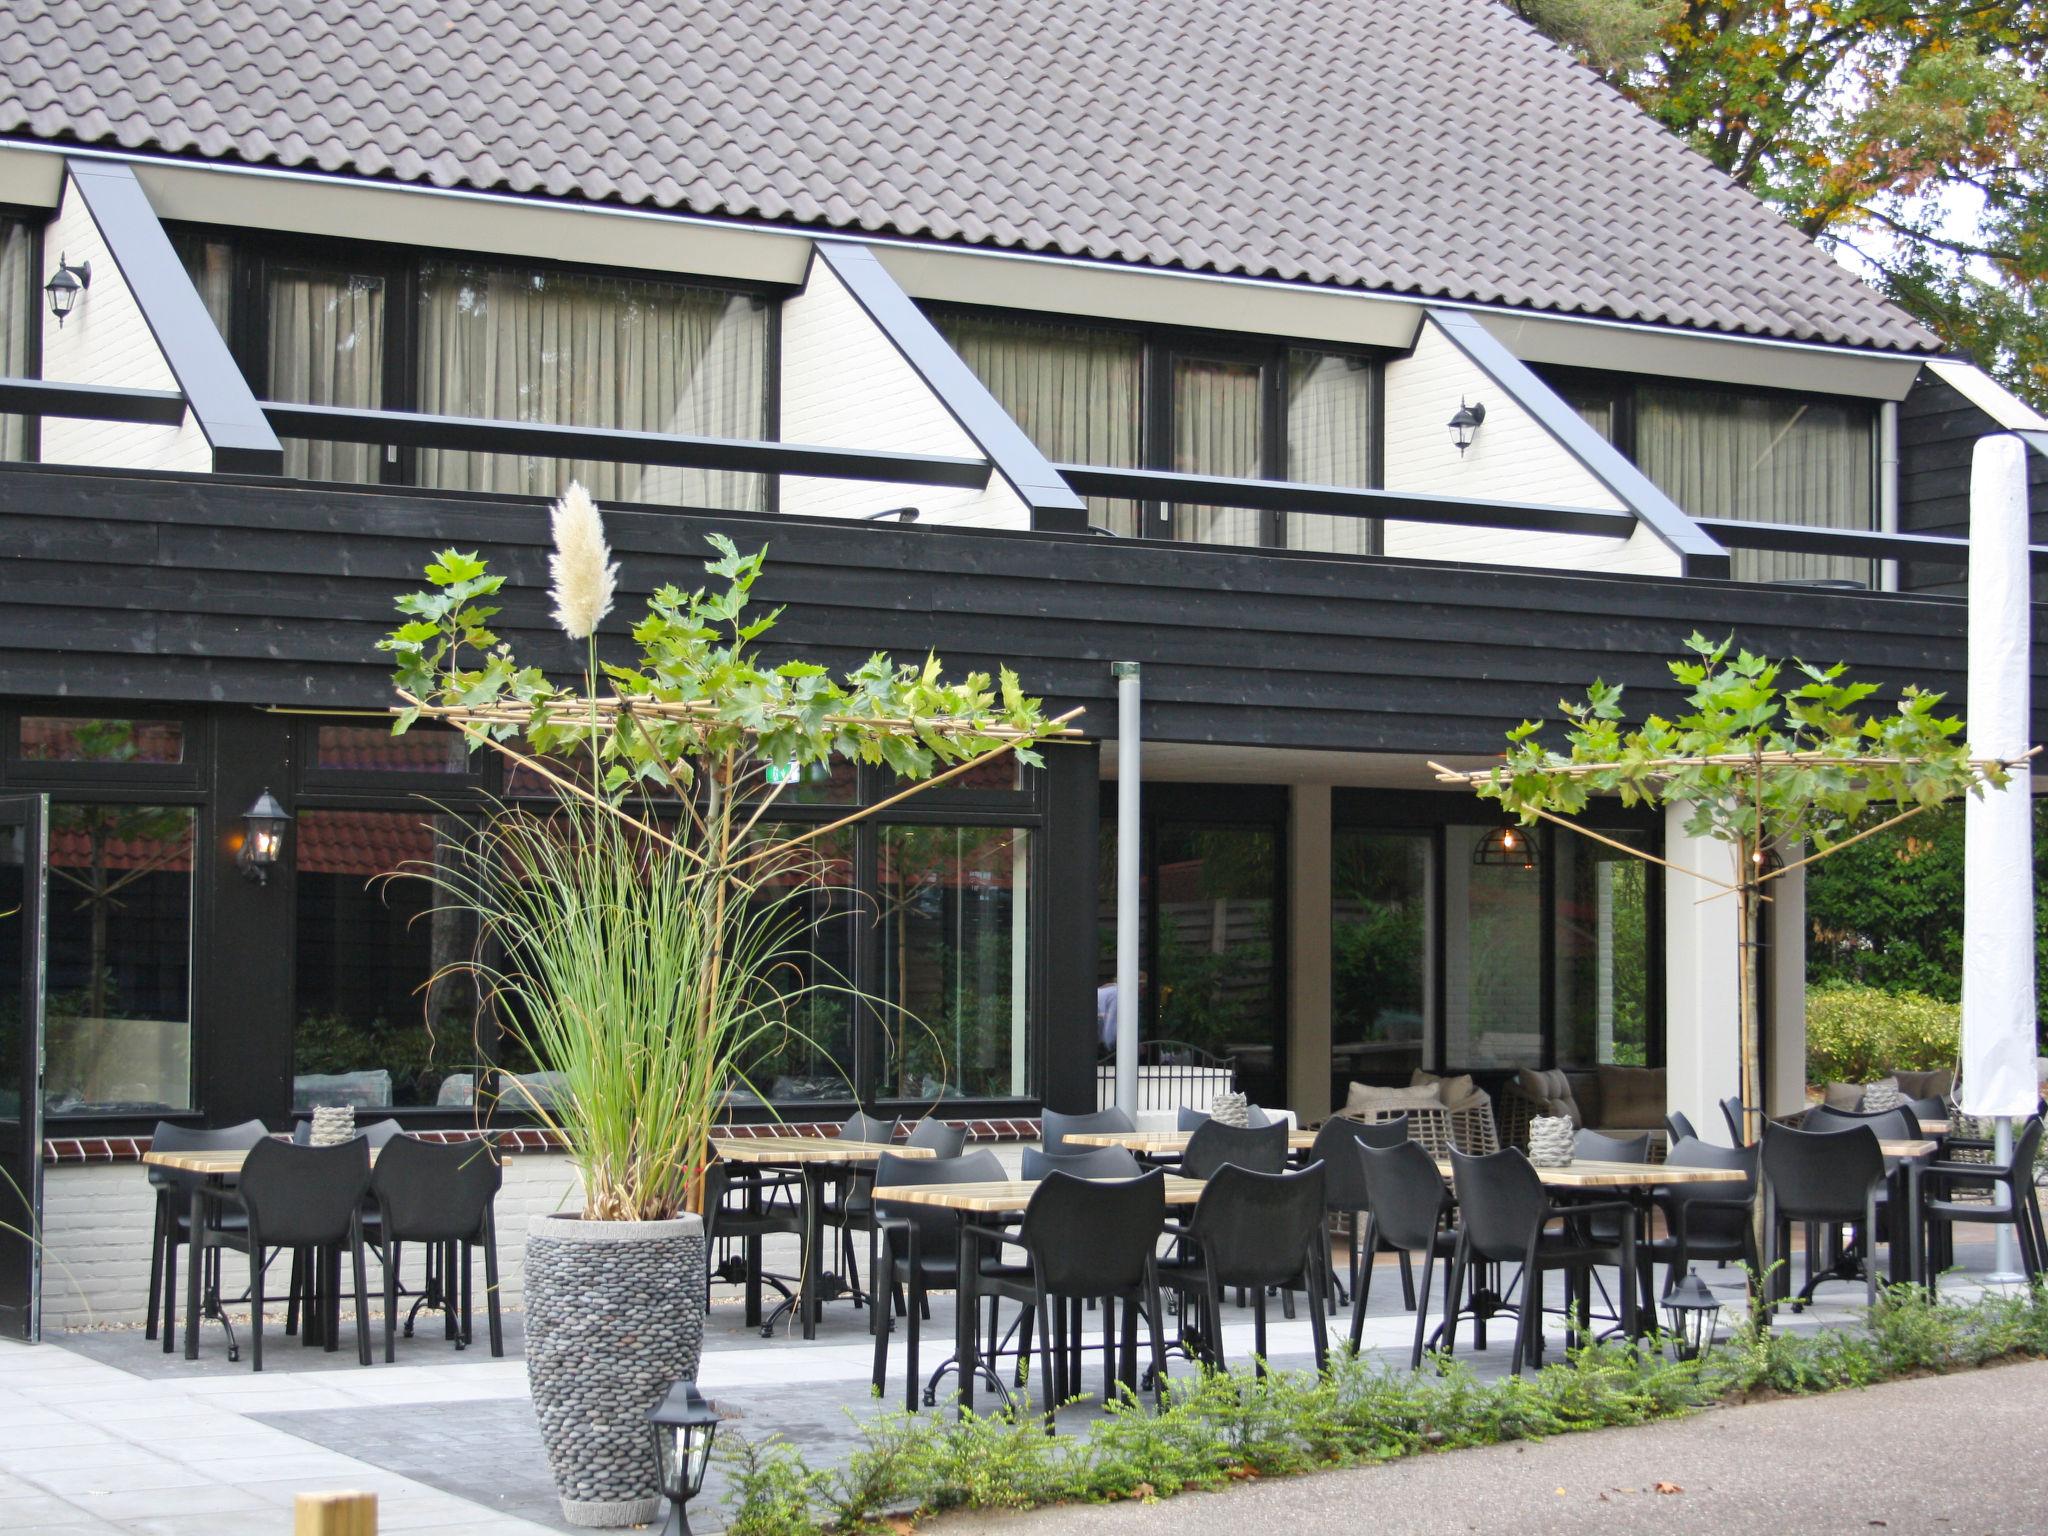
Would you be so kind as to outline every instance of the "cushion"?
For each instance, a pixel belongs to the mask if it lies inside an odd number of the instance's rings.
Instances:
[[[1636,1129],[1662,1128],[1667,1108],[1666,1074],[1664,1069],[1603,1065],[1598,1068],[1602,1125],[1611,1128]]]
[[[1948,1068],[1930,1071],[1918,1072],[1899,1071],[1893,1074],[1902,1095],[1909,1099],[1947,1099],[1954,1090],[1954,1072]]]
[[[1442,1109],[1442,1101],[1435,1087],[1384,1088],[1350,1082],[1343,1114],[1356,1118],[1370,1118],[1377,1115],[1391,1116],[1417,1109]]]
[[[1484,1091],[1478,1088],[1470,1074],[1441,1076],[1416,1068],[1411,1077],[1411,1087],[1431,1087],[1436,1091],[1443,1106],[1451,1111],[1476,1107],[1490,1101]]]
[[[1856,1111],[1860,1105],[1865,1085],[1830,1081],[1824,1088],[1824,1105],[1831,1109],[1852,1112]]]
[[[1517,1082],[1523,1094],[1533,1101],[1538,1111],[1547,1116],[1569,1118],[1576,1127],[1584,1125],[1584,1118],[1567,1077],[1561,1070],[1544,1070],[1524,1068],[1518,1071]]]

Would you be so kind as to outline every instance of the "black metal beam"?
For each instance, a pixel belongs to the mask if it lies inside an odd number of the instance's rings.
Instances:
[[[67,172],[174,376],[213,454],[213,468],[221,473],[282,474],[283,450],[128,164],[68,159]]]
[[[180,392],[73,383],[0,376],[0,414],[20,414],[177,427],[183,421],[186,400]]]
[[[989,483],[990,464],[982,459],[682,435],[266,401],[261,405],[275,431],[286,437],[607,462],[978,489]]]
[[[814,245],[815,256],[831,271],[1030,510],[1033,528],[1079,532],[1088,527],[1087,505],[1066,482],[865,245],[823,239]]]
[[[1969,540],[1941,536],[1768,523],[1729,519],[1700,519],[1700,525],[1726,546],[1759,550],[1879,559],[1967,567],[1969,555]],[[2037,571],[2048,571],[2048,546],[2030,546],[2030,567]]]
[[[1064,480],[1083,495],[1253,509],[1625,538],[1633,534],[1638,522],[1632,513],[1606,509],[1492,502],[1420,493],[1363,489],[1281,481],[1252,480],[1159,471],[1062,464],[1057,467]]]
[[[1725,579],[1731,572],[1727,552],[1691,517],[1622,455],[1468,312],[1432,309],[1428,321],[1597,478],[1666,545],[1680,557],[1682,574]]]

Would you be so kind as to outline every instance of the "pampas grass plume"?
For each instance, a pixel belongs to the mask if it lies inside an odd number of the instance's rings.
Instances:
[[[600,513],[581,482],[573,482],[552,509],[551,521],[554,550],[549,559],[555,619],[571,639],[587,640],[613,606],[618,566],[611,563]]]

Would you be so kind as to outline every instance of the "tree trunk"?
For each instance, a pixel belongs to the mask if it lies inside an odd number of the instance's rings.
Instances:
[[[1762,1138],[1761,1120],[1766,1108],[1762,1101],[1761,1020],[1758,1005],[1758,942],[1761,931],[1762,908],[1757,843],[1744,838],[1735,844],[1738,913],[1740,1093],[1743,1108],[1738,1145],[1747,1145]],[[1752,1202],[1751,1219],[1755,1251],[1760,1257],[1764,1252],[1764,1205],[1759,1181],[1758,1197]],[[1753,1110],[1758,1118],[1753,1128],[1751,1116]]]

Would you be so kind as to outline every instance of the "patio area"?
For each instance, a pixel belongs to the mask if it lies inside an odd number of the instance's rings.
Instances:
[[[0,1378],[0,1530],[84,1536],[267,1536],[288,1530],[297,1492],[348,1488],[378,1492],[380,1530],[504,1536],[565,1529],[527,1397],[520,1315],[506,1316],[506,1358],[494,1361],[482,1346],[457,1353],[428,1313],[393,1365],[359,1369],[345,1329],[340,1352],[303,1349],[272,1323],[264,1373],[229,1361],[218,1325],[208,1324],[199,1362],[164,1354],[136,1328],[55,1333],[43,1348],[9,1348]],[[840,1301],[826,1307],[812,1343],[786,1332],[768,1340],[744,1326],[737,1292],[715,1295],[701,1378],[706,1392],[746,1434],[786,1436],[816,1462],[856,1443],[860,1421],[902,1405],[901,1331],[891,1351],[888,1397],[877,1403],[868,1390],[872,1350],[865,1314]],[[1364,1346],[1390,1365],[1404,1364],[1412,1327],[1390,1259],[1381,1261],[1372,1290]],[[1799,1332],[1853,1324],[1862,1306],[1861,1285],[1825,1285],[1814,1308],[1781,1324]],[[1956,1273],[1942,1288],[1945,1298],[1974,1295],[1993,1255],[1989,1241],[1959,1230]],[[1310,1363],[1309,1322],[1274,1318],[1270,1340],[1274,1365],[1297,1369]],[[1511,1328],[1495,1326],[1485,1352],[1471,1350],[1469,1325],[1461,1331],[1459,1356],[1486,1378],[1507,1371]],[[927,1369],[946,1353],[953,1318],[949,1297],[936,1296],[925,1337]],[[702,1533],[721,1528],[723,1480],[716,1467],[692,1524]],[[1253,1336],[1249,1310],[1230,1309],[1225,1342],[1233,1362],[1247,1360]],[[1701,1272],[1732,1315],[1742,1307],[1739,1272],[1707,1266]],[[1061,1433],[1080,1433],[1095,1410],[1091,1400],[1061,1413]],[[1099,1359],[1088,1360],[1083,1381],[1100,1383]],[[1551,1318],[1548,1336],[1561,1339],[1561,1320]],[[794,1258],[771,1250],[770,1267]]]

